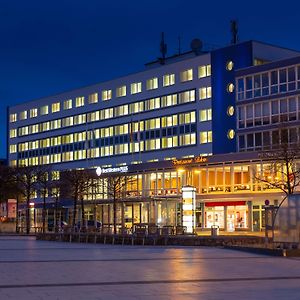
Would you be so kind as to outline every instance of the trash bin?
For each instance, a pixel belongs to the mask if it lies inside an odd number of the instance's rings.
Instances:
[[[217,225],[212,225],[211,228],[211,236],[218,236],[219,234],[219,226]]]

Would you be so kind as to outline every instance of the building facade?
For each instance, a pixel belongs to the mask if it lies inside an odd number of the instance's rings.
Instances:
[[[147,64],[144,71],[110,81],[10,107],[8,111],[8,162],[12,166],[50,165],[54,172],[78,168],[95,168],[100,166],[104,169],[126,167],[130,176],[135,176],[137,182],[128,188],[126,196],[118,211],[119,224],[129,226],[138,223],[155,223],[161,225],[174,225],[183,223],[182,187],[191,186],[195,188],[194,226],[203,229],[216,225],[227,231],[240,230],[261,230],[263,226],[263,206],[267,196],[275,205],[281,198],[279,191],[270,191],[268,187],[253,181],[254,174],[265,171],[264,165],[255,152],[274,145],[278,124],[286,123],[289,127],[278,130],[277,144],[283,135],[279,131],[288,130],[288,139],[292,141],[298,136],[298,78],[299,52],[250,41],[207,52],[189,53],[167,59],[163,65],[158,62]],[[96,193],[93,197],[98,219],[105,224],[112,224],[112,208],[110,200]],[[95,218],[92,205],[87,211],[88,217]],[[86,195],[89,202],[91,195]]]

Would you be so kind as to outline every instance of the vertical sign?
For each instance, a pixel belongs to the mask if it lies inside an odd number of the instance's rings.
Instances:
[[[17,214],[16,210],[17,208],[17,203],[16,199],[8,199],[7,202],[7,217],[10,218],[16,218]]]
[[[187,226],[187,232],[190,233],[194,233],[195,225],[195,221],[196,193],[196,188],[191,186],[186,186],[182,187],[182,199],[183,203],[182,208],[182,214],[183,226]]]

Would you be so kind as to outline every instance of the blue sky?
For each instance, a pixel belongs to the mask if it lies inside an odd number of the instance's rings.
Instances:
[[[246,1],[154,0],[150,1],[140,0],[115,1],[89,0],[53,0],[49,1],[25,0],[0,0],[0,112],[2,116],[0,123],[0,129],[3,133],[0,143],[0,157],[5,157],[6,153],[6,106],[11,105],[99,82],[130,73],[142,70],[145,63],[154,60],[160,55],[159,51],[160,33],[164,31],[168,49],[167,55],[176,54],[178,36],[181,37],[182,50],[189,50],[190,41],[194,38],[200,38],[207,46],[224,46],[230,43],[230,20],[236,18],[239,23],[239,37],[241,41],[253,39],[300,50],[299,19],[300,4],[296,1],[273,2],[260,0]]]

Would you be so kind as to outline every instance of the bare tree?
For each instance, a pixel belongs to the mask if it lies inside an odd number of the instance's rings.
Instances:
[[[10,166],[0,165],[0,202],[7,202],[9,198],[12,198],[16,199],[16,217],[15,215],[16,223],[16,231],[17,233],[18,225],[18,206],[19,194],[20,192],[17,185],[14,168],[8,167]]]
[[[287,129],[281,127],[274,139],[272,150],[266,151],[262,151],[259,155],[267,165],[265,171],[268,175],[259,174],[255,175],[255,180],[263,183],[274,189],[281,190],[284,195],[284,197],[276,210],[272,222],[272,236],[274,236],[274,227],[277,214],[280,208],[289,195],[293,194],[300,185],[300,165],[298,161],[300,157],[300,147],[299,143],[293,141],[291,134],[289,134]]]
[[[117,203],[126,198],[127,186],[133,182],[134,182],[134,178],[132,177],[117,173],[112,173],[107,176],[103,177],[101,181],[102,190],[108,199],[112,199],[113,203],[113,231],[115,235],[117,232]]]
[[[52,173],[51,184],[50,182],[49,192],[49,196],[53,198],[52,199],[54,198],[54,228],[55,232],[58,232],[59,227],[58,220],[58,216],[60,197],[60,192],[62,188],[62,184],[63,184],[59,177],[59,173],[57,172],[53,173],[55,174]]]
[[[51,181],[49,177],[51,174],[51,168],[48,166],[42,165],[44,166],[38,166],[36,169],[37,185],[37,189],[40,193],[43,199],[42,218],[42,232],[45,233],[46,223],[46,199],[49,195],[49,191],[51,187]]]
[[[73,169],[75,170],[70,170],[61,172],[61,192],[62,196],[67,197],[71,197],[73,200],[73,215],[72,226],[74,230],[76,226],[77,209],[78,205],[78,201],[80,201],[82,216],[82,223],[85,224],[84,198],[84,196],[88,193],[90,178],[90,170],[79,170]]]
[[[294,143],[290,142],[286,136],[287,134],[285,130],[282,129],[280,137],[281,137],[280,141],[275,144],[276,145],[272,150],[266,151],[262,151],[259,155],[268,165],[265,171],[270,175],[268,176],[264,176],[261,174],[256,175],[255,178],[258,181],[264,183],[273,188],[280,189],[286,196],[293,194],[295,190],[300,184],[300,165],[296,162],[300,157],[300,146],[298,143]]]
[[[27,166],[25,167],[19,167],[15,169],[16,182],[18,190],[19,190],[21,195],[24,199],[26,203],[26,233],[29,234],[31,226],[30,221],[30,201],[33,197],[35,194],[37,187],[37,168],[34,166]]]

